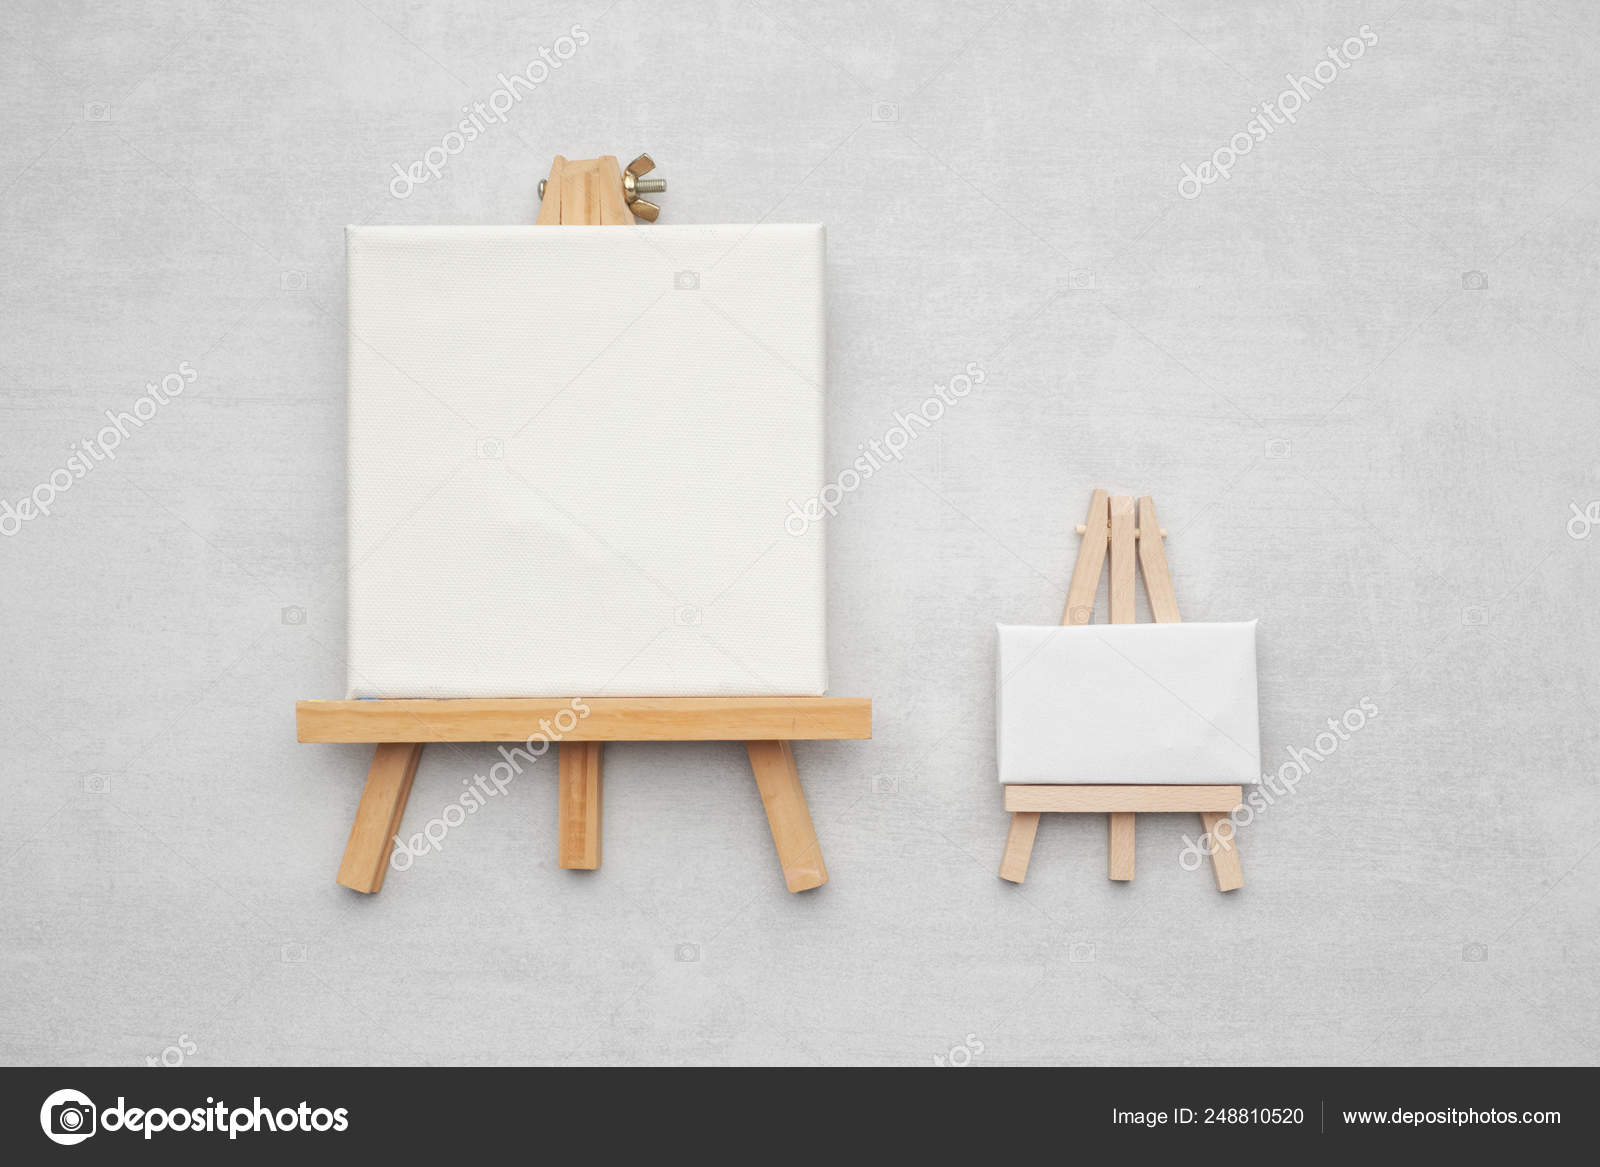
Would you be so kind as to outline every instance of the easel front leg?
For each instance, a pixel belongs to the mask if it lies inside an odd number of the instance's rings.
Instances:
[[[1006,846],[999,872],[1000,878],[1019,884],[1024,882],[1040,818],[1038,812],[1012,812]]]
[[[423,748],[423,743],[387,743],[377,745],[337,879],[339,884],[366,894],[374,894],[381,889]]]
[[[799,777],[791,745],[788,741],[752,741],[745,742],[753,773],[759,789],[788,890],[793,893],[814,888],[827,882],[827,873]]]
[[[558,866],[564,869],[591,870],[598,869],[601,861],[601,803],[602,789],[601,758],[602,742],[561,742],[558,747]]]
[[[1225,892],[1241,888],[1244,884],[1234,825],[1226,812],[1204,810],[1201,814],[1203,827],[1209,844],[1216,882],[1219,891]]]

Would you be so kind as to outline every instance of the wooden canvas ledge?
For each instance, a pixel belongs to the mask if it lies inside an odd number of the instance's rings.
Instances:
[[[1217,811],[1228,815],[1242,805],[1242,787],[1238,785],[1164,785],[1010,785],[1005,788],[1004,807],[1007,812],[1105,813],[1149,813]]]
[[[559,715],[564,723],[576,716],[576,725],[558,735],[563,742],[774,740],[862,740],[871,738],[871,701],[867,699],[820,697],[715,698],[581,698],[573,700],[562,698],[512,699],[434,699],[303,701],[296,703],[299,742],[347,743],[414,742],[521,742],[542,731],[549,738]]]

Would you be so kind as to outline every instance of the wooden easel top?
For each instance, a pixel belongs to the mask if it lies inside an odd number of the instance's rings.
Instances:
[[[638,217],[653,222],[659,214],[659,207],[639,195],[666,190],[663,180],[642,178],[656,165],[648,154],[641,154],[623,169],[615,156],[570,161],[559,155],[555,157],[550,176],[540,184],[541,204],[535,225],[633,225]]]

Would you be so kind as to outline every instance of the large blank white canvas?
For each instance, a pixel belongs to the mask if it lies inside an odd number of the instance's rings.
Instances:
[[[705,227],[349,228],[348,689],[356,697],[819,694],[826,689],[824,543],[820,522],[798,535],[784,528],[791,500],[802,505],[823,486],[824,350],[822,227],[737,225]]]
[[[1255,621],[1243,623],[1201,623],[1053,626],[998,626],[997,741],[1000,782],[1007,784],[1139,783],[1160,784],[1252,783],[1260,774]]]

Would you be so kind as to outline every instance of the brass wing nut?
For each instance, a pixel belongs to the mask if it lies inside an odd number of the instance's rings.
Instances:
[[[637,157],[626,166],[623,176],[623,185],[625,201],[634,215],[638,218],[653,222],[658,218],[661,208],[657,205],[639,195],[660,193],[666,190],[666,181],[661,179],[649,179],[642,177],[656,167],[649,154],[645,153]]]

